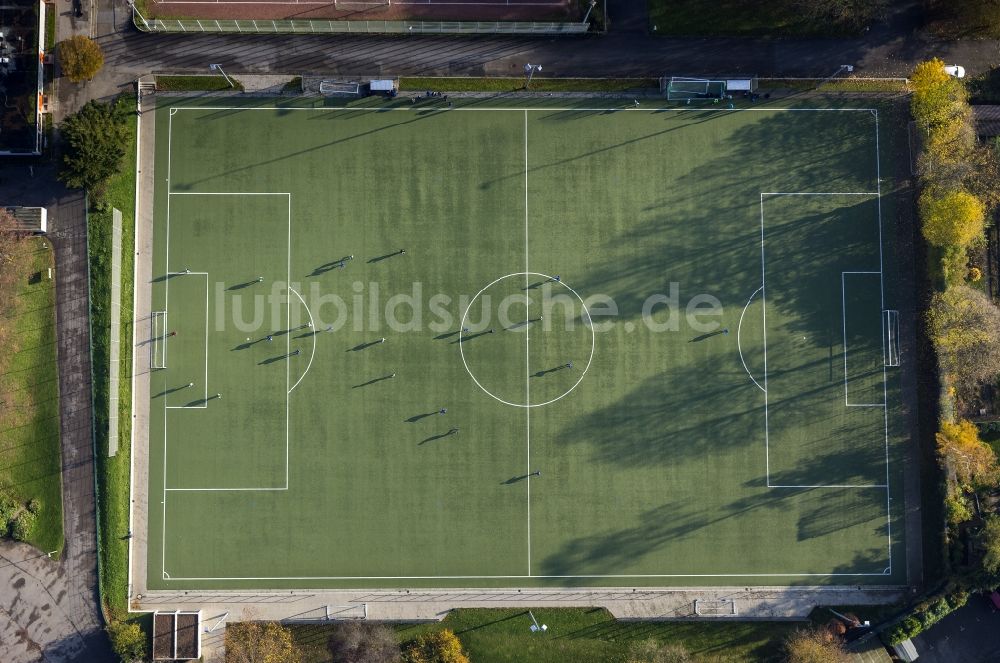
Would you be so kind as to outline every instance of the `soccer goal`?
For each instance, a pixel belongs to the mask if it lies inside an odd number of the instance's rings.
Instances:
[[[705,101],[720,100],[725,98],[727,89],[726,81],[683,77],[672,77],[666,82],[665,89],[668,101]]]
[[[320,84],[320,93],[327,96],[353,96],[359,94],[360,87],[360,83],[356,82],[348,82],[323,80]]]
[[[151,314],[150,343],[150,369],[162,369],[166,368],[166,351],[167,317],[166,311],[153,311]]]
[[[335,9],[352,9],[354,10],[366,9],[391,6],[391,0],[335,0]]]
[[[722,599],[708,599],[710,600],[698,599],[694,599],[694,614],[700,616],[737,616],[737,609],[734,599],[724,598]]]
[[[886,340],[885,349],[885,365],[891,367],[898,367],[900,363],[898,335],[898,310],[883,310]]]

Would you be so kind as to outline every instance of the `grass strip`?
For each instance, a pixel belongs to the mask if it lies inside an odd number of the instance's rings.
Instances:
[[[481,77],[405,77],[400,79],[400,90],[405,91],[465,92],[511,92],[524,90],[525,77],[503,78]],[[658,80],[650,78],[630,78],[612,79],[590,78],[540,78],[536,77],[531,80],[530,91],[541,92],[619,92],[658,88]]]
[[[472,661],[553,663],[570,661],[617,662],[627,660],[628,648],[647,640],[682,645],[690,654],[716,661],[768,661],[780,659],[782,643],[785,637],[802,624],[793,622],[618,621],[603,608],[540,608],[531,610],[539,624],[546,624],[547,630],[541,634],[532,633],[529,628],[533,622],[526,609],[455,609],[442,622],[394,625],[400,642],[404,643],[428,632],[450,629],[456,633]],[[296,643],[302,649],[304,663],[318,663],[329,660],[326,644],[333,625],[303,625],[292,627]]]
[[[113,620],[127,619],[128,571],[128,530],[130,481],[131,381],[132,354],[127,348],[131,348],[133,292],[136,116],[128,115],[129,142],[122,170],[110,179],[100,199],[93,199],[88,221],[90,259],[94,408],[96,435],[96,459],[98,479],[101,596],[107,616]],[[122,352],[120,358],[118,451],[115,457],[107,457],[108,442],[109,377],[108,372],[110,333],[112,207],[122,212],[121,323]],[[120,102],[129,107],[134,106],[134,97],[123,97]]]
[[[243,91],[244,87],[239,81],[232,79],[235,86],[231,86],[224,76],[196,75],[194,76],[156,76],[156,90],[161,91],[221,91],[234,90]]]

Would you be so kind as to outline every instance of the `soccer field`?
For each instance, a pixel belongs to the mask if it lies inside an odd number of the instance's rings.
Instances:
[[[906,581],[902,511],[902,423],[896,335],[892,129],[869,108],[625,109],[505,105],[494,101],[427,110],[407,104],[332,106],[330,100],[164,100],[157,110],[152,310],[147,346],[151,371],[147,577],[148,588],[261,588],[724,585],[729,584],[902,584]]]

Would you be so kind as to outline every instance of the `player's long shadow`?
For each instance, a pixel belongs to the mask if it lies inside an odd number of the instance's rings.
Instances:
[[[152,279],[152,282],[157,283],[163,282],[168,280],[180,274],[171,272]]]
[[[540,378],[545,376],[545,375],[567,369],[570,367],[564,364],[562,365],[548,369],[539,371],[531,375],[531,377],[536,378]]]
[[[531,284],[524,288],[522,288],[522,291],[527,290],[536,289],[544,285],[544,284],[549,281],[538,281],[536,282]]]
[[[245,342],[238,345],[234,347],[231,351],[235,351],[244,350],[249,348],[258,343],[266,339],[258,339]]]
[[[228,287],[226,291],[231,291],[240,290],[251,286],[259,283],[258,279],[253,279],[253,280],[233,285]]]
[[[418,443],[418,446],[422,445],[426,443],[453,436],[455,432],[450,431],[443,433],[439,434],[428,437]]]
[[[433,416],[439,412],[435,411],[433,412],[424,413],[415,415],[405,420],[405,422],[414,423],[419,421],[427,417]]]
[[[453,331],[451,332],[446,332],[434,337],[434,340],[441,340],[449,338],[454,336],[460,333],[459,331]]]
[[[460,337],[460,338],[450,342],[452,344],[461,343],[465,343],[482,336],[492,333],[489,329],[488,331],[481,332],[474,334],[466,336]]]
[[[500,485],[508,485],[515,484],[527,479],[531,475],[526,474],[512,477],[507,480],[503,481]]]
[[[370,264],[379,262],[397,256],[405,255],[399,251],[394,252],[371,258],[367,262]]]
[[[692,338],[687,342],[699,342],[718,335],[728,335],[729,331],[728,328],[706,333]]]
[[[328,262],[313,269],[313,271],[307,276],[319,276],[334,269],[346,264],[346,262],[352,258],[349,256],[345,256],[340,259]]]
[[[164,390],[154,395],[153,398],[157,398],[165,396],[188,388],[188,385],[182,385],[182,386],[170,388]]]
[[[376,345],[380,344],[380,341],[373,341],[371,342],[365,342],[357,345],[348,349],[346,352],[354,352],[361,351],[370,347]]]
[[[292,355],[290,354],[284,354],[268,358],[258,362],[258,365],[266,365],[274,363],[279,361],[286,360]]]
[[[375,378],[366,382],[351,386],[353,390],[354,389],[361,388],[367,386],[386,380],[391,379],[393,375],[380,376],[382,377]]]

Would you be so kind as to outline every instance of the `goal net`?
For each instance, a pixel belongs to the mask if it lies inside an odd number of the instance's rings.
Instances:
[[[370,8],[387,7],[391,5],[391,0],[335,0],[334,4],[336,9],[363,9]]]
[[[737,611],[734,599],[723,599],[708,599],[710,600],[698,599],[694,599],[694,611],[697,616],[737,616]]]
[[[360,84],[356,82],[349,82],[325,80],[320,82],[320,90],[321,94],[329,96],[347,96],[359,94]]]
[[[898,333],[898,310],[883,310],[886,340],[885,347],[885,365],[891,367],[898,367],[900,363]]]
[[[680,77],[671,77],[666,85],[666,95],[668,100],[675,101],[707,100],[722,99],[726,96],[726,81]]]

